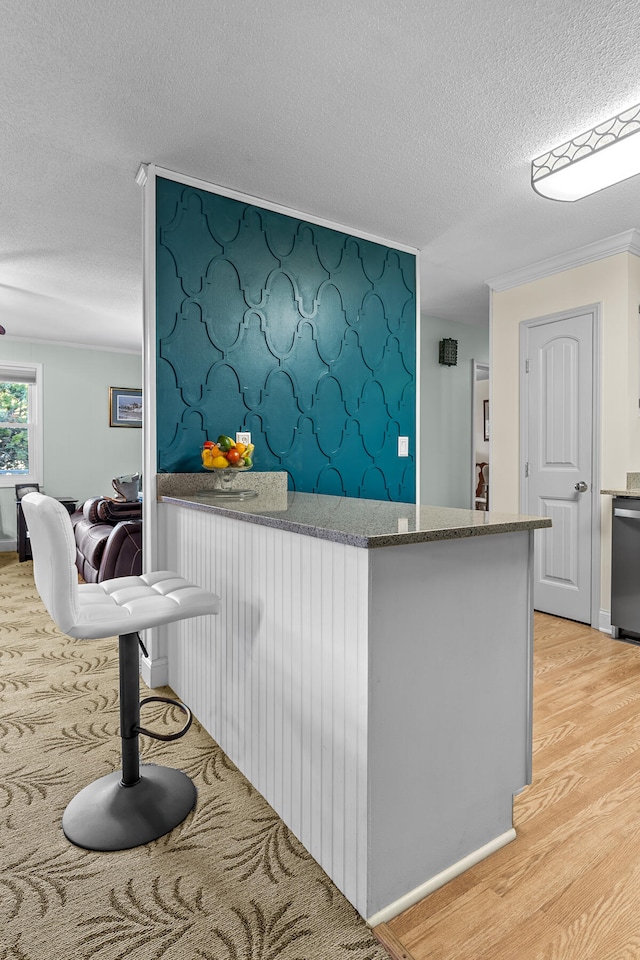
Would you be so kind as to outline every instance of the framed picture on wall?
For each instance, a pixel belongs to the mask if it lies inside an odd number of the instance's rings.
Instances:
[[[484,440],[487,441],[489,440],[489,400],[483,400],[483,411],[484,433]]]
[[[143,408],[142,389],[109,387],[109,427],[142,427]]]

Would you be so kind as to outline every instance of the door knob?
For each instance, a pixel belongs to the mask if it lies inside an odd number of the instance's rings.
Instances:
[[[588,485],[585,481],[580,481],[575,484],[575,485],[574,489],[578,492],[582,493],[587,491],[588,489]]]

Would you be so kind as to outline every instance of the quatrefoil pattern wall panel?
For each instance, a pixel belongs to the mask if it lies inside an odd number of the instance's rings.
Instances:
[[[200,448],[205,440],[247,429],[253,434],[256,470],[286,470],[292,490],[409,502],[415,501],[416,346],[415,255],[163,178],[156,179],[157,372],[158,472],[196,472],[201,470]],[[410,457],[397,458],[398,436],[409,436]]]

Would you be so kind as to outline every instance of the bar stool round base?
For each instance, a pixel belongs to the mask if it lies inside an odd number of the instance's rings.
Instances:
[[[143,845],[166,834],[183,821],[196,804],[197,790],[190,778],[177,769],[144,763],[140,768],[140,780],[132,786],[123,786],[120,771],[104,776],[85,787],[70,801],[63,815],[62,824],[64,834],[73,844],[86,849],[100,851],[117,851]]]

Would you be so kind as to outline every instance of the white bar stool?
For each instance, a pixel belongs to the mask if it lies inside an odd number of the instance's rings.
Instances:
[[[91,640],[119,635],[120,731],[122,746],[122,770],[105,776],[86,786],[69,802],[62,819],[63,830],[70,842],[90,850],[113,851],[143,845],[165,834],[181,823],[196,804],[196,785],[181,771],[153,764],[139,764],[139,733],[167,741],[183,736],[191,724],[191,713],[183,704],[160,697],[148,697],[141,702],[159,701],[173,703],[188,716],[184,728],[171,735],[155,733],[140,726],[138,631],[184,619],[220,612],[220,597],[193,584],[169,570],[81,585],[75,564],[75,542],[69,514],[61,502],[39,493],[25,494],[21,501],[30,536],[35,584],[47,610],[59,629],[70,637]]]

